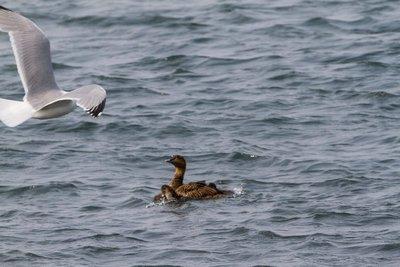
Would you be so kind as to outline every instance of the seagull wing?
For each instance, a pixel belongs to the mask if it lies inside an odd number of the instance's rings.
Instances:
[[[9,33],[12,47],[16,61],[18,70],[25,92],[25,99],[34,106],[38,106],[44,104],[39,100],[41,95],[59,95],[60,91],[55,80],[51,60],[50,49],[50,45],[49,41],[40,28],[27,18],[4,7],[0,6],[0,30]]]
[[[104,109],[106,101],[106,92],[101,86],[93,84],[94,85],[89,85],[81,87],[70,92],[67,92],[61,97],[58,100],[68,99],[76,101],[78,106],[82,108],[93,117],[97,117],[101,115],[101,114]]]

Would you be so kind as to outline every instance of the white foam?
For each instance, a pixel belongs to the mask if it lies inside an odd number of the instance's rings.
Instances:
[[[232,196],[237,197],[242,195],[246,192],[245,191],[243,187],[243,184],[242,184],[238,187],[233,188],[234,195]]]

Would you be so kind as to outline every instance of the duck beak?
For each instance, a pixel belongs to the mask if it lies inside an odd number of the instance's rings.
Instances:
[[[167,159],[169,160],[165,160],[165,162],[170,163],[172,163],[172,159]]]

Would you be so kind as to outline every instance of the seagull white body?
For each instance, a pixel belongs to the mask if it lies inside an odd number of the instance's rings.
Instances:
[[[0,31],[9,32],[12,47],[16,61],[18,72],[22,82],[25,91],[25,95],[22,101],[17,101],[0,98],[0,120],[8,126],[14,127],[22,123],[30,118],[45,119],[60,117],[73,111],[76,106],[80,106],[94,117],[100,116],[104,108],[106,100],[106,92],[100,85],[92,85],[84,86],[69,92],[60,89],[55,81],[51,60],[50,49],[50,44],[47,38],[39,27],[27,18],[6,8],[0,6]]]

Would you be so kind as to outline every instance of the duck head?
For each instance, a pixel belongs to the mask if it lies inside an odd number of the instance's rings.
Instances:
[[[186,167],[186,162],[183,156],[179,155],[174,155],[170,157],[171,158],[165,161],[169,163],[170,163],[176,167],[177,168],[181,169],[185,169]]]

